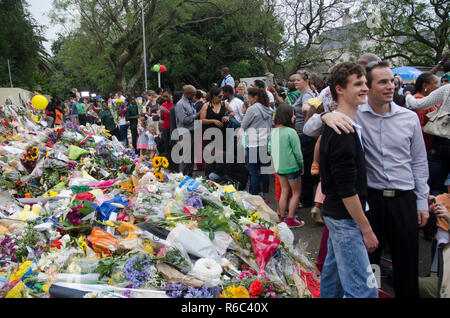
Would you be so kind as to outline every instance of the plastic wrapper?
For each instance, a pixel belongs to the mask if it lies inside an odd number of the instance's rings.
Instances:
[[[219,231],[215,233],[215,235],[214,239],[212,242],[217,251],[220,256],[223,256],[226,252],[228,248],[233,240],[230,235],[229,236],[226,232],[220,231]]]
[[[257,195],[252,195],[246,192],[240,192],[242,199],[242,206],[248,210],[252,210],[257,211],[261,218],[269,222],[275,223],[279,223],[279,218],[276,212],[271,209],[264,201],[263,198]]]
[[[259,275],[265,275],[265,269],[267,264],[274,253],[278,247],[281,241],[275,237],[274,232],[264,228],[252,228],[245,231],[250,238],[252,243],[253,252],[256,258],[257,263],[259,267]]]
[[[284,242],[287,246],[292,247],[293,247],[294,239],[294,235],[285,222],[284,222],[277,224],[279,231],[280,240]]]
[[[7,180],[12,181],[16,182],[15,181],[19,180],[22,174],[15,168],[11,167],[11,168],[4,172],[4,178]]]
[[[156,265],[157,269],[167,282],[168,283],[181,283],[185,285],[194,287],[198,288],[203,287],[205,283],[201,280],[194,277],[185,275],[173,267],[165,263],[158,261]]]
[[[217,251],[215,247],[209,239],[208,234],[198,229],[194,231],[189,229],[183,224],[179,223],[168,235],[167,240],[170,244],[180,245],[190,254],[203,258],[210,258],[220,262],[220,256]]]
[[[99,279],[100,274],[97,273],[79,274],[60,273],[55,276],[54,279],[58,282],[78,283],[83,284],[89,284],[96,283]],[[38,281],[43,282],[47,281],[49,278],[48,274],[43,273],[39,273],[37,276]]]
[[[95,226],[91,233],[85,240],[92,245],[93,249],[96,253],[109,252],[114,252],[118,248],[119,244],[119,240],[110,234],[103,230]]]
[[[184,247],[177,243],[171,243],[171,245],[163,247],[159,250],[158,255],[159,260],[172,266],[184,274],[186,274],[192,270],[194,264],[192,263],[191,259],[188,254]]]
[[[82,155],[89,154],[90,152],[82,148],[72,145],[70,147],[69,145],[68,151],[69,159],[72,160],[78,160],[78,158]]]

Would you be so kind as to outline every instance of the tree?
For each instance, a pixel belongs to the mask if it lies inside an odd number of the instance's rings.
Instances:
[[[285,21],[285,28],[286,32],[285,36],[287,47],[285,52],[287,72],[285,75],[289,75],[300,69],[327,61],[333,62],[340,57],[336,56],[330,59],[320,52],[319,47],[325,41],[330,40],[325,34],[326,31],[334,29],[343,17],[346,9],[351,1],[345,0],[279,0],[277,5],[277,11],[281,20]]]
[[[30,14],[26,9],[28,5],[25,0],[4,0],[0,2],[0,35],[0,85],[9,87],[10,85],[7,62],[9,58],[13,82],[14,86],[32,90],[38,88],[39,84],[42,84],[43,78],[42,73],[49,73],[48,56],[42,44],[45,40],[41,35],[41,29],[32,18]]]
[[[62,97],[67,96],[70,90],[74,87],[81,91],[104,92],[109,92],[116,89],[116,79],[109,66],[106,56],[103,52],[97,50],[92,38],[85,34],[75,32],[67,36],[59,35],[57,40],[52,45],[52,51],[53,55],[52,62],[52,73],[50,79],[50,91],[52,95]]]
[[[242,1],[238,0],[228,0],[228,5],[239,10],[234,10],[217,19],[205,20],[209,16],[219,16],[221,7],[210,7],[198,12],[195,19],[204,20],[200,23],[180,25],[170,29],[160,44],[154,51],[155,60],[169,67],[168,72],[163,75],[164,84],[178,89],[185,83],[191,83],[198,88],[209,88],[213,82],[220,84],[220,69],[228,65],[234,78],[262,75],[277,64],[280,60],[271,60],[264,52],[264,43],[277,42],[282,33],[282,28],[274,26],[274,17],[266,12],[267,8],[261,0]]]
[[[54,0],[54,21],[59,17],[66,17],[76,11],[80,15],[73,17],[79,21],[79,31],[92,38],[97,51],[103,52],[119,87],[125,92],[133,89],[144,73],[142,41],[142,10],[144,10],[146,35],[146,50],[149,62],[153,60],[153,51],[167,34],[167,30],[180,26],[197,23],[213,19],[217,19],[224,15],[230,8],[222,5],[227,2],[215,0],[175,0],[171,1],[159,0],[140,1],[134,0]],[[201,19],[196,19],[195,14],[210,6],[220,8],[218,16],[205,17]],[[59,20],[64,23],[64,19]]]
[[[390,0],[374,3],[370,0],[361,1],[359,13],[362,21],[367,21],[367,23],[361,23],[360,33],[375,42],[372,51],[387,60],[397,58],[408,61],[410,65],[433,65],[440,61],[449,48],[450,24],[450,2],[443,0],[432,0],[428,1],[414,0]]]

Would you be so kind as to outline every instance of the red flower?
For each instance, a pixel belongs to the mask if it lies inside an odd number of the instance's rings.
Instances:
[[[52,243],[48,245],[53,248],[57,248],[60,249],[62,245],[62,244],[59,239],[56,240]]]
[[[122,168],[121,166],[121,170],[125,172],[127,168],[127,166],[123,166]]]
[[[249,291],[252,296],[258,296],[264,291],[264,287],[262,282],[258,279],[257,278],[250,286]]]

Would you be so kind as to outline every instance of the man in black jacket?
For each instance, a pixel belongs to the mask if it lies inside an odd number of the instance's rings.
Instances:
[[[378,241],[365,215],[367,192],[366,167],[361,139],[361,127],[353,122],[359,104],[364,104],[368,90],[366,83],[365,73],[361,66],[355,63],[346,62],[336,65],[333,69],[329,80],[331,93],[338,105],[336,111],[344,114],[350,118],[355,128],[355,134],[338,134],[326,125],[324,129],[320,145],[320,174],[322,182],[322,190],[326,197],[323,206],[323,214],[325,222],[329,230],[328,249],[321,277],[321,298],[355,297],[374,298],[378,297],[378,291],[375,277],[371,269],[368,253],[374,251],[378,246]]]

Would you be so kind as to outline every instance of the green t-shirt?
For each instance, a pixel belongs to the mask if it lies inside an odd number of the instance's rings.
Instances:
[[[85,114],[86,112],[86,105],[83,103],[77,103],[76,107],[77,109],[78,114]]]
[[[98,114],[98,116],[101,120],[106,129],[110,131],[110,132],[116,128],[117,128],[113,118],[110,110],[104,110],[102,109]]]
[[[137,128],[138,119],[136,118],[137,119],[128,118],[131,117],[139,115],[139,113],[137,105],[131,104],[129,104],[125,115],[127,121],[130,121],[130,129],[137,129]]]
[[[286,174],[300,171],[304,166],[299,137],[295,129],[289,127],[273,128],[270,136],[268,150],[272,157],[275,171],[280,174]]]

